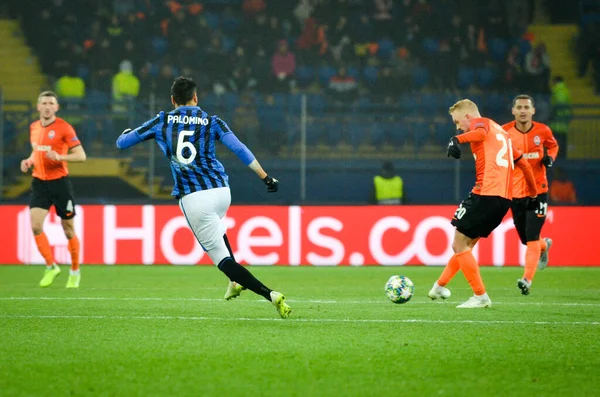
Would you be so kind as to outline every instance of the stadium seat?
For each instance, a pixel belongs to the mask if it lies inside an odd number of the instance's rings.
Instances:
[[[422,147],[429,139],[431,135],[431,127],[430,123],[426,122],[418,121],[420,122],[411,123],[412,140],[415,146],[418,148]]]
[[[379,122],[376,121],[371,124],[370,133],[370,143],[375,146],[378,147],[384,144],[385,142],[385,128],[383,124]]]
[[[378,56],[383,59],[387,59],[390,58],[393,53],[395,49],[395,45],[394,42],[387,38],[384,38],[378,42]]]
[[[501,62],[505,60],[509,48],[508,42],[501,38],[491,38],[488,43],[489,53],[492,58],[493,59],[498,62]]]
[[[471,67],[461,66],[458,72],[457,87],[462,90],[468,89],[474,84],[475,78],[475,72]]]
[[[396,121],[387,124],[385,128],[386,132],[386,140],[390,143],[395,146],[403,146],[406,142],[410,134],[410,130],[408,124],[403,121]]]
[[[437,40],[435,38],[429,37],[422,40],[422,46],[425,52],[429,54],[433,54],[437,52],[439,48],[439,44]]]
[[[369,84],[374,84],[376,81],[378,77],[378,68],[374,66],[366,66],[363,70],[363,75],[365,79],[365,81]]]
[[[237,17],[233,15],[224,15],[220,23],[221,28],[225,31],[229,33],[235,33],[238,29],[241,23],[238,17]]]
[[[349,67],[348,68],[348,74],[351,78],[352,77],[358,81],[359,79],[360,81],[360,71],[357,67],[351,66]]]
[[[450,123],[435,123],[434,125],[435,139],[435,143],[444,146],[449,142],[450,137],[455,134],[455,127]]]
[[[295,74],[296,72],[297,81],[298,85],[303,88],[309,85],[314,82],[315,78],[315,68],[311,66],[305,65],[299,65],[296,69]]]
[[[416,101],[414,96],[406,94],[403,94],[399,99],[400,108],[401,108],[403,116],[418,116],[420,112],[420,104]]]
[[[219,15],[213,12],[207,12],[203,15],[205,16],[208,27],[214,30],[219,28]]]
[[[318,71],[319,75],[318,74],[319,82],[324,86],[328,86],[330,80],[336,73],[336,71],[334,67],[330,66],[321,66]]]
[[[487,89],[490,88],[496,79],[497,75],[497,71],[491,67],[486,67],[477,70],[476,74],[477,86],[483,89]]]
[[[154,37],[151,41],[151,45],[153,52],[153,56],[159,58],[163,57],[166,53],[168,49],[168,42],[166,38],[164,37]]]
[[[326,108],[327,103],[324,96],[319,94],[308,94],[307,97],[307,105],[308,111],[311,116],[317,115],[323,113]]]
[[[416,67],[412,72],[412,83],[414,88],[419,89],[420,89],[427,85],[430,77],[429,72],[426,68],[420,67]]]
[[[235,93],[229,92],[227,92],[222,95],[221,99],[221,103],[226,109],[231,110],[235,108],[239,105],[239,96]]]

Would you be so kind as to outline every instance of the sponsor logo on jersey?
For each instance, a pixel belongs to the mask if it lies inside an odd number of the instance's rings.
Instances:
[[[200,117],[192,116],[186,116],[188,115],[183,116],[179,115],[169,115],[166,122],[171,123],[190,124],[194,124],[206,126],[208,125],[208,120],[209,119]]]
[[[540,156],[539,152],[533,152],[531,153],[524,153],[523,156],[524,158],[529,159],[539,159],[540,157]]]
[[[540,145],[541,141],[540,137],[536,135],[533,140],[535,144],[536,145]]]

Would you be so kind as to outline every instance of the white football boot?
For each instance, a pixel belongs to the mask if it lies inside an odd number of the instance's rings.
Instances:
[[[517,285],[523,295],[528,295],[531,287],[531,282],[524,278],[517,280]]]
[[[475,295],[470,298],[466,302],[462,304],[457,306],[457,308],[485,308],[490,307],[492,306],[492,302],[487,294],[480,296]]]
[[[428,294],[428,297],[433,300],[440,299],[448,299],[451,295],[451,293],[449,289],[438,285],[436,281],[431,289]]]

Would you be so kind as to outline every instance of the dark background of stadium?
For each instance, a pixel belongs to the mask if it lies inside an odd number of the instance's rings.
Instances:
[[[282,181],[280,194],[267,197],[263,187],[244,166],[222,148],[217,151],[232,180],[233,202],[259,204],[367,204],[372,181],[383,160],[391,160],[404,180],[408,204],[454,203],[469,190],[474,180],[472,158],[467,154],[459,164],[446,158],[445,146],[454,129],[446,109],[459,98],[468,97],[480,105],[483,115],[502,123],[511,121],[510,107],[513,96],[524,93],[534,96],[537,109],[535,120],[552,125],[554,110],[550,81],[552,69],[535,76],[527,73],[526,55],[538,45],[527,29],[541,11],[547,15],[550,23],[576,23],[580,27],[573,55],[582,67],[589,61],[597,78],[600,72],[598,23],[600,12],[594,1],[507,1],[431,0],[421,1],[325,0],[309,1],[255,0],[161,1],[139,0],[55,0],[42,2],[9,0],[0,6],[0,14],[19,20],[23,37],[36,56],[47,81],[41,88],[53,88],[62,76],[78,76],[85,84],[84,98],[61,98],[62,111],[57,114],[75,125],[89,157],[115,159],[123,164],[121,176],[73,177],[79,203],[138,202],[173,202],[168,197],[171,181],[169,168],[157,149],[150,144],[132,152],[120,153],[113,143],[124,127],[138,125],[160,110],[169,110],[169,86],[176,75],[192,75],[199,84],[200,107],[221,117],[254,152],[268,171]],[[5,94],[3,170],[4,186],[19,185],[18,162],[29,154],[27,124],[38,117],[32,103],[11,107],[11,98]],[[600,204],[600,148],[589,144],[583,153],[577,143],[557,161],[575,184],[580,204]],[[111,93],[113,76],[118,73],[124,60],[129,60],[140,83],[139,94],[122,102],[125,111],[116,111]],[[600,112],[578,116],[589,128],[590,142],[597,142]],[[306,184],[300,179],[302,121],[306,122]],[[4,202],[28,202],[27,191],[15,197],[3,197]],[[289,55],[272,60],[283,45],[293,54],[294,63]],[[273,69],[290,71],[279,79]],[[576,106],[598,108],[572,99]],[[146,187],[154,181],[157,187],[150,193]],[[306,97],[306,113],[301,109]]]

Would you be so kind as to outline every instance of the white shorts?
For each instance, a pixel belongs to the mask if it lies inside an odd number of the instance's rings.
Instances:
[[[231,196],[229,187],[221,187],[195,192],[187,195],[179,200],[179,205],[191,228],[198,241],[206,252],[218,248],[226,247],[224,243],[223,237],[226,232],[226,228],[223,219],[231,203]]]

